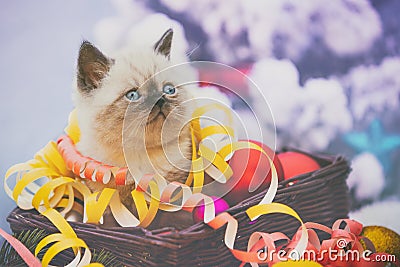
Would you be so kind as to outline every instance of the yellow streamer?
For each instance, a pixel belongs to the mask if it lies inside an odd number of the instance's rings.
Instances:
[[[192,148],[192,165],[190,174],[184,184],[173,182],[168,184],[163,178],[157,175],[144,177],[131,193],[139,218],[135,217],[121,202],[116,189],[106,188],[100,192],[92,193],[86,185],[68,169],[59,151],[55,142],[51,142],[36,154],[33,160],[12,166],[5,175],[4,184],[5,191],[23,209],[36,209],[56,226],[60,233],[51,234],[40,241],[35,251],[36,256],[45,246],[50,246],[42,260],[43,266],[47,266],[56,255],[66,249],[73,249],[76,256],[70,264],[81,266],[87,265],[95,267],[103,265],[96,263],[90,264],[91,254],[85,242],[79,238],[64,217],[69,211],[74,210],[83,215],[83,221],[90,223],[101,223],[104,212],[109,207],[115,219],[121,227],[136,226],[148,227],[154,219],[159,209],[171,212],[183,209],[191,212],[195,206],[203,200],[205,204],[204,222],[212,223],[215,216],[215,207],[211,198],[201,193],[204,182],[204,171],[219,182],[224,183],[232,176],[232,170],[226,162],[227,157],[235,151],[246,148],[256,149],[268,156],[262,148],[255,144],[244,141],[217,144],[219,151],[214,151],[203,143],[205,139],[214,135],[224,135],[230,140],[234,135],[232,114],[228,108],[219,104],[209,104],[195,110],[191,124]],[[278,181],[276,171],[270,158],[268,157],[272,170],[271,185],[266,195],[260,204],[247,210],[249,217],[253,219],[260,215],[275,212],[285,213],[293,216],[302,223],[297,213],[284,205],[271,202],[276,193]],[[200,124],[200,118],[209,111],[216,109],[225,112],[227,123],[222,125],[213,125],[202,128]],[[78,125],[76,109],[70,113],[69,123],[65,131],[74,143],[79,142],[80,132]],[[233,249],[238,225],[236,220],[226,215],[229,220],[224,242],[228,248]],[[7,181],[14,173],[16,183],[13,189],[8,186]],[[44,177],[48,180],[44,185],[38,185],[36,181]],[[303,233],[299,247],[300,250],[308,233]],[[82,197],[83,206],[75,201],[76,196]],[[115,175],[117,168],[111,168],[111,172]],[[65,208],[60,212],[54,208]],[[86,250],[82,257],[81,249]]]
[[[87,204],[85,210],[86,210],[87,218],[87,222],[90,223],[98,223],[102,217],[112,197],[116,191],[117,190],[109,188],[105,188],[100,192],[96,192],[90,195],[87,200]],[[100,195],[97,200],[97,196],[99,195],[100,193]]]
[[[43,185],[37,192],[34,196],[32,200],[32,204],[35,209],[39,211],[39,206],[43,200],[43,205],[45,209],[49,209],[51,208],[49,198],[50,192],[54,190],[56,188],[62,185],[69,183],[74,182],[74,179],[66,177],[61,177],[50,181]]]
[[[131,192],[138,213],[140,222],[140,226],[145,227],[146,227],[152,222],[156,215],[159,207],[160,194],[158,188],[157,184],[153,181],[152,180],[149,184],[150,188],[150,196],[151,198],[150,203],[148,208],[147,205],[145,198],[145,192],[141,191],[139,191],[136,189]]]
[[[299,255],[303,255],[304,252],[307,246],[308,238],[308,234],[307,229],[304,224],[300,217],[293,209],[286,205],[279,203],[271,203],[267,204],[262,204],[251,207],[246,210],[247,215],[248,215],[251,221],[257,218],[261,215],[269,214],[274,213],[281,213],[289,215],[297,219],[301,224],[302,232],[301,237],[295,248]]]
[[[78,117],[77,112],[78,111],[74,110],[70,113],[69,117],[68,121],[69,121],[68,125],[64,130],[73,141],[75,143],[77,143],[79,141],[80,135],[80,130],[78,124]]]
[[[50,247],[46,252],[43,257],[42,262],[43,266],[46,267],[55,256],[62,251],[70,248],[77,247],[82,247],[88,249],[87,245],[86,244],[82,239],[74,238],[63,238],[63,239],[59,241]]]

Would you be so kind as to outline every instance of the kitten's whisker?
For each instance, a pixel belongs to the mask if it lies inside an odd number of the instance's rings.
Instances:
[[[145,124],[144,121],[147,120],[148,116],[144,116],[143,118],[138,121],[134,120],[130,121],[128,125],[124,126],[124,130],[125,130],[129,129],[130,134],[134,134],[132,135],[137,136],[137,133],[141,127],[143,129],[145,128]]]

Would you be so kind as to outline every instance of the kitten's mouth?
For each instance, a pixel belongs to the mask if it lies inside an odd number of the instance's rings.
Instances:
[[[164,113],[160,110],[160,111],[156,113],[153,116],[152,114],[153,112],[149,114],[148,121],[147,119],[147,124],[150,124],[156,121],[161,119],[165,119],[166,117]]]

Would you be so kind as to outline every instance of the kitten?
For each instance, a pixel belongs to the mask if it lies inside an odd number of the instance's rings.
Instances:
[[[166,180],[184,182],[190,169],[191,147],[190,120],[192,111],[190,102],[191,96],[185,85],[181,85],[187,78],[188,73],[172,70],[157,73],[173,65],[170,55],[173,32],[170,28],[153,47],[131,49],[112,59],[106,56],[90,43],[85,40],[81,45],[78,58],[77,83],[74,98],[81,135],[77,148],[82,154],[107,164],[120,167],[129,166],[132,176],[139,178],[148,173],[157,173],[163,176]],[[85,179],[86,183],[93,192],[102,190],[104,187],[117,188],[123,203],[129,208],[133,203],[130,193],[134,188],[134,182],[131,177],[126,186],[116,186],[113,179],[106,185]]]

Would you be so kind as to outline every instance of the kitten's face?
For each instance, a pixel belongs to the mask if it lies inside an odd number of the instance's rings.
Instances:
[[[176,71],[172,68],[164,70],[172,65],[169,58],[171,45],[172,30],[165,33],[152,49],[131,51],[113,59],[109,59],[89,43],[82,43],[78,64],[78,87],[75,97],[76,106],[78,110],[79,120],[82,134],[86,132],[101,145],[112,150],[120,149],[122,142],[122,131],[124,140],[135,147],[141,147],[145,138],[147,147],[151,148],[172,142],[181,134],[181,129],[186,128],[191,116],[191,109],[184,102],[190,98],[184,85],[180,85],[188,78],[180,71]]]

